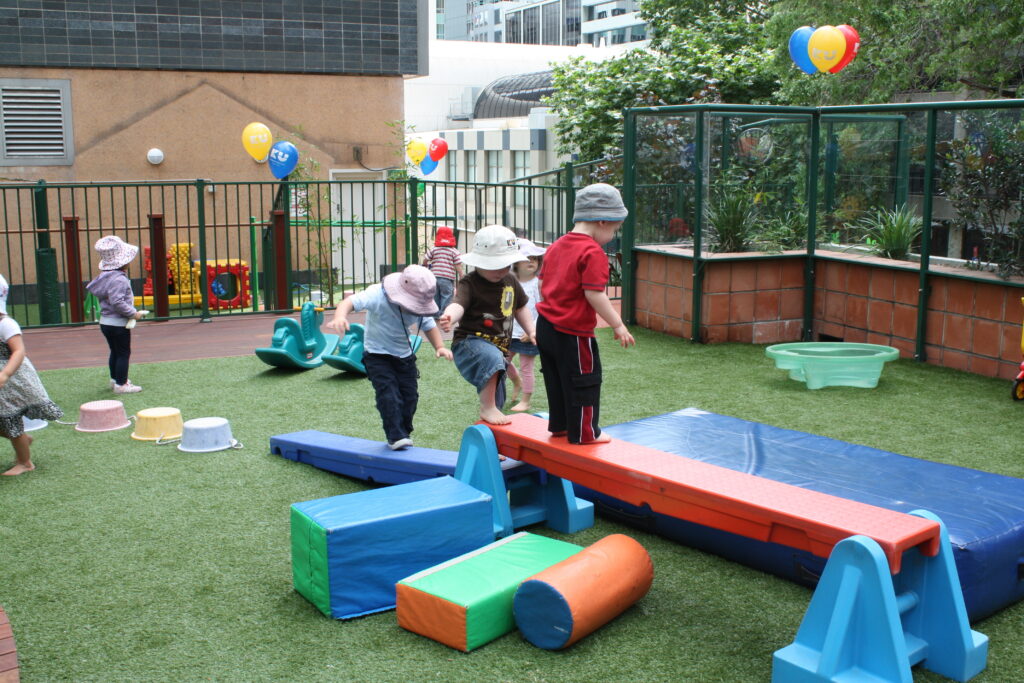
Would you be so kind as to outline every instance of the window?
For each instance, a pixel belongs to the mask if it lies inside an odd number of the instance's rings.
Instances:
[[[493,21],[494,25],[499,25],[501,22],[501,13],[500,9],[495,9],[493,15]]]
[[[506,15],[506,42],[511,43],[522,43],[522,39],[521,28],[522,24],[521,20],[522,12],[511,12]]]
[[[477,152],[474,150],[466,151],[465,180],[468,182],[477,182]]]
[[[445,170],[446,174],[445,176],[447,181],[453,181],[457,180],[457,154],[450,153],[445,155],[446,166]]]
[[[531,7],[522,11],[522,43],[529,44],[540,44],[540,19],[539,17],[540,7]]]
[[[557,2],[553,2],[541,6],[542,14],[542,28],[541,43],[547,45],[561,45],[560,25],[561,21],[560,16],[560,4]]]
[[[521,178],[529,175],[529,151],[512,151],[513,173],[513,178]],[[515,189],[515,203],[519,205],[525,204],[527,200],[527,190],[519,188]]]
[[[486,151],[487,175],[487,183],[497,183],[501,182],[502,170],[502,151]]]
[[[581,33],[581,13],[582,15],[580,0],[565,0],[563,4],[564,16],[563,20],[564,36],[563,45],[576,45],[580,43]]]
[[[499,30],[494,32],[494,42],[499,43],[503,42],[502,41],[502,31]]]
[[[607,18],[608,15],[606,11],[601,11],[597,13],[597,19],[602,19]]]
[[[529,151],[513,151],[512,153],[514,170],[514,178],[520,178],[529,175]]]
[[[0,166],[72,165],[74,159],[70,99],[70,81],[42,79],[0,79],[0,127],[2,131],[2,153],[0,157]]]
[[[622,8],[613,8],[611,11],[611,16],[620,16],[625,14],[626,10]]]

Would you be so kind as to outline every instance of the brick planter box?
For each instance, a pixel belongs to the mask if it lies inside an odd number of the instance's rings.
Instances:
[[[1007,282],[992,274],[933,265],[929,281],[931,290],[926,317],[926,362],[988,376],[1012,379],[1016,375],[1021,358],[1022,282]],[[883,344],[900,348],[901,357],[913,357],[915,349],[919,272],[917,264],[839,252],[817,252],[811,337]],[[803,319],[805,257],[799,251],[776,255],[716,254],[706,260],[698,340],[706,343],[735,342],[764,344],[799,341]],[[635,311],[639,326],[689,339],[693,331],[693,256],[690,250],[674,247],[643,247],[638,250]]]

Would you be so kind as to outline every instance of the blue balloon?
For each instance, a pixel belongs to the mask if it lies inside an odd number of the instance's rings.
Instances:
[[[289,175],[295,168],[299,160],[299,154],[297,149],[291,142],[285,141],[279,141],[272,146],[268,156],[268,164],[271,171],[275,178],[282,179]]]
[[[794,63],[803,71],[808,74],[814,74],[818,72],[817,68],[812,62],[809,55],[808,46],[809,40],[815,29],[808,26],[802,26],[794,31],[789,40],[789,53]]]
[[[438,165],[438,161],[431,159],[428,154],[419,164],[421,172],[425,175],[429,175],[431,173],[436,169]]]

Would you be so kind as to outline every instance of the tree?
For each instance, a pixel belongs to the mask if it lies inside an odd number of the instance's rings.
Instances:
[[[588,62],[578,58],[553,68],[554,93],[547,101],[559,118],[556,128],[559,139],[558,153],[576,155],[583,161],[621,154],[622,110],[631,107],[723,101],[737,103],[766,100],[779,85],[771,69],[772,52],[759,14],[751,14],[754,7],[759,13],[767,3],[715,2],[648,0],[640,6],[652,28],[651,49],[637,49],[601,63]]]
[[[952,90],[968,89],[983,92],[985,97],[1013,97],[1024,81],[1024,54],[1019,37],[1024,31],[1024,4],[1003,0],[911,0],[895,3],[890,0],[778,0],[770,5],[766,29],[771,44],[776,46],[774,65],[782,85],[774,98],[777,103],[804,105],[878,103],[890,101],[897,93],[908,91]],[[844,23],[854,26],[861,36],[861,47],[856,59],[838,75],[805,75],[792,64],[786,48],[790,34],[801,25],[835,25]]]

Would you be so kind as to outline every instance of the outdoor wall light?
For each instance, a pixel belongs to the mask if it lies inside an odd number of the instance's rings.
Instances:
[[[153,148],[148,151],[146,156],[148,161],[153,165],[158,165],[162,163],[164,159],[164,154],[162,150],[158,148]]]

